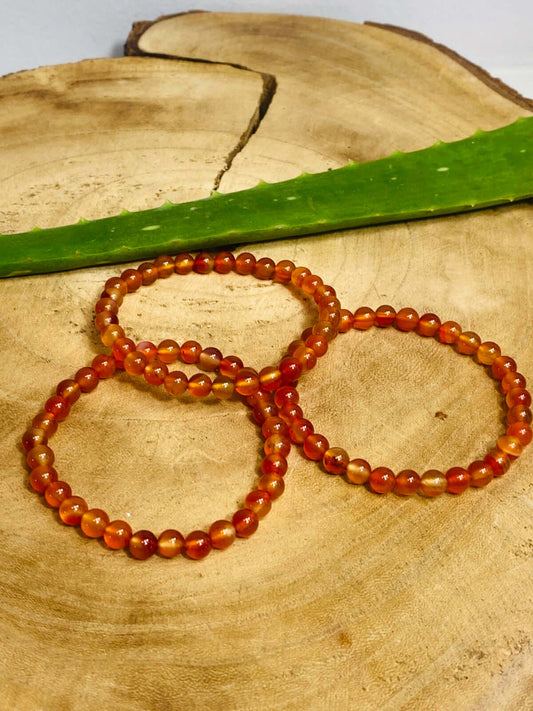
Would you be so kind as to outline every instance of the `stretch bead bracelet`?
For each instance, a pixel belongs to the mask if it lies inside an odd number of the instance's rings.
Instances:
[[[525,377],[517,372],[515,360],[502,354],[499,346],[493,342],[482,342],[476,333],[468,331],[464,332],[455,321],[442,322],[434,313],[428,313],[419,317],[414,309],[404,308],[397,312],[390,305],[382,305],[375,311],[367,307],[360,308],[353,314],[353,328],[364,331],[373,326],[384,328],[394,325],[399,331],[408,332],[413,331],[424,337],[433,337],[441,343],[451,345],[458,353],[472,357],[489,371],[492,377],[499,381],[507,410],[506,418],[507,424],[506,431],[483,459],[472,462],[468,468],[452,467],[445,472],[430,470],[421,475],[412,470],[404,470],[395,475],[388,467],[372,468],[366,460],[359,458],[351,459],[344,448],[330,446],[326,436],[314,432],[312,423],[304,418],[300,407],[287,417],[290,435],[293,442],[303,447],[303,452],[308,459],[320,462],[327,473],[344,475],[348,482],[356,484],[367,484],[372,491],[380,494],[392,492],[402,495],[419,493],[428,497],[434,497],[446,492],[457,494],[464,492],[470,486],[481,487],[505,473],[513,460],[517,458],[532,439],[531,395],[527,390]],[[298,403],[296,390],[291,402]]]
[[[234,513],[231,520],[216,520],[207,532],[196,530],[185,537],[177,530],[167,529],[157,537],[151,531],[141,530],[134,533],[128,523],[122,520],[110,520],[106,512],[98,508],[89,508],[84,498],[73,495],[68,482],[60,480],[54,465],[54,455],[48,441],[56,431],[59,423],[65,420],[82,393],[93,392],[101,379],[109,379],[116,371],[116,362],[113,356],[97,355],[89,367],[81,368],[73,378],[61,381],[56,388],[56,394],[48,399],[43,410],[33,419],[32,426],[23,434],[22,443],[30,470],[30,484],[36,492],[43,494],[47,503],[58,510],[62,523],[79,527],[88,538],[103,538],[109,549],[127,549],[134,558],[144,560],[157,552],[165,558],[171,558],[183,553],[191,559],[203,559],[213,549],[225,549],[233,543],[236,537],[248,538],[257,530],[259,522],[271,509],[272,502],[281,496],[285,487],[284,478],[287,468],[287,456],[291,447],[286,424],[273,417],[263,423],[264,451],[257,489],[249,492],[244,501],[244,507]]]
[[[219,399],[226,399],[236,392],[246,397],[260,390],[273,391],[283,385],[297,381],[303,372],[314,367],[317,359],[326,353],[330,341],[341,331],[352,325],[346,322],[346,312],[341,309],[333,287],[324,284],[322,280],[305,267],[296,267],[289,259],[276,263],[270,258],[256,259],[251,253],[243,253],[235,257],[230,251],[212,255],[204,252],[197,255],[181,254],[174,258],[163,255],[152,262],[145,262],[136,269],[128,269],[119,276],[108,279],[101,295],[95,306],[95,322],[103,344],[111,349],[119,367],[134,375],[142,375],[152,385],[163,385],[171,395],[180,395],[187,392],[196,397],[205,397],[211,393]],[[118,320],[118,312],[124,297],[144,285],[152,284],[158,278],[167,278],[175,273],[182,275],[192,273],[207,274],[213,271],[223,275],[233,271],[242,275],[252,275],[261,280],[270,280],[296,287],[303,294],[314,298],[319,312],[318,319],[312,327],[304,331],[301,338],[291,343],[277,367],[267,366],[258,372],[251,368],[244,368],[241,359],[232,355],[224,357],[217,348],[204,348],[195,341],[187,341],[181,345],[171,339],[164,340],[158,346],[148,341],[137,343],[127,337]],[[188,378],[182,371],[169,371],[168,366],[178,360],[190,364],[196,364],[203,371],[220,373],[214,380],[204,373],[198,373]]]

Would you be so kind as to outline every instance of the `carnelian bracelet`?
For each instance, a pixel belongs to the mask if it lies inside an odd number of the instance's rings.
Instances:
[[[263,422],[261,430],[264,441],[264,451],[257,488],[248,493],[244,500],[244,507],[234,513],[231,520],[216,520],[207,531],[195,530],[185,537],[176,529],[167,529],[157,537],[149,530],[140,530],[134,533],[128,523],[122,520],[110,520],[106,512],[99,508],[89,508],[84,498],[72,494],[71,486],[59,477],[54,465],[55,455],[48,442],[60,423],[65,420],[82,393],[92,392],[101,380],[111,378],[116,370],[116,362],[113,356],[99,355],[94,358],[90,367],[80,368],[72,379],[63,380],[57,385],[56,394],[47,400],[43,410],[32,420],[32,426],[23,434],[22,441],[30,471],[30,483],[33,489],[44,496],[47,503],[58,510],[61,521],[67,525],[78,526],[88,538],[103,538],[109,549],[127,549],[135,559],[146,559],[156,552],[168,559],[183,553],[194,560],[204,558],[213,548],[222,550],[230,546],[236,537],[247,538],[257,531],[259,521],[270,511],[272,503],[285,491],[284,476],[287,470],[287,456],[291,447],[286,422],[276,417],[271,417]],[[275,405],[272,412],[277,413]]]
[[[301,408],[291,420],[289,433],[293,442],[302,446],[305,456],[309,459],[321,462],[327,473],[344,475],[348,482],[356,484],[367,484],[372,491],[380,494],[392,492],[402,495],[418,493],[428,497],[434,497],[446,492],[457,494],[464,492],[469,486],[481,487],[505,473],[513,460],[517,458],[532,440],[531,395],[526,389],[526,381],[523,375],[518,373],[515,361],[508,356],[502,355],[499,346],[493,342],[483,342],[475,332],[465,331],[454,321],[441,322],[435,314],[429,313],[419,316],[414,309],[404,308],[397,312],[390,305],[383,305],[375,311],[367,307],[360,308],[353,314],[353,327],[358,330],[366,330],[373,326],[380,328],[394,326],[400,331],[407,332],[414,331],[424,337],[433,337],[443,344],[451,345],[458,353],[472,357],[489,372],[492,377],[499,381],[507,410],[506,418],[507,424],[506,431],[483,459],[474,461],[466,468],[455,466],[444,472],[432,469],[421,475],[412,470],[402,470],[396,476],[390,468],[381,466],[373,469],[364,458],[351,459],[344,448],[330,446],[326,436],[314,432],[313,424],[302,416]]]
[[[152,385],[163,385],[170,394],[179,395],[188,392],[197,398],[211,394],[220,399],[230,398],[234,391],[244,396],[249,396],[261,389],[273,391],[282,386],[297,381],[304,372],[315,366],[317,358],[325,354],[329,343],[342,329],[343,315],[334,289],[305,267],[297,267],[287,259],[277,263],[268,257],[257,259],[247,251],[235,257],[231,252],[221,252],[215,255],[203,252],[194,257],[184,252],[174,258],[164,255],[151,262],[145,262],[136,269],[128,269],[119,276],[108,279],[101,295],[95,306],[95,322],[103,344],[111,348],[118,365],[133,375],[142,375]],[[143,285],[151,285],[159,278],[167,278],[174,274],[186,275],[192,273],[207,274],[213,271],[223,275],[232,272],[242,275],[251,275],[261,280],[271,280],[295,287],[304,295],[313,297],[318,307],[318,320],[305,334],[305,339],[293,342],[277,366],[267,366],[258,372],[251,368],[244,368],[241,359],[232,355],[224,357],[217,348],[204,348],[195,341],[186,341],[180,346],[174,339],[166,339],[157,346],[149,341],[143,341],[137,344],[126,335],[118,320],[118,312],[125,296]],[[216,371],[220,374],[213,380],[203,373],[197,373],[189,378],[181,371],[169,371],[167,366],[178,360],[190,364],[196,364],[204,371]]]

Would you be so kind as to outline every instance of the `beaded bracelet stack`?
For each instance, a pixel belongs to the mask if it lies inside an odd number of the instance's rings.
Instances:
[[[76,371],[74,377],[61,381],[21,439],[30,471],[30,483],[67,525],[78,526],[89,538],[102,538],[110,550],[125,549],[136,559],[145,559],[156,553],[170,559],[181,553],[192,559],[202,559],[213,549],[227,549],[237,537],[249,538],[284,490],[288,456],[292,444],[300,445],[307,460],[321,462],[326,473],[343,476],[349,484],[365,484],[371,492],[435,497],[445,492],[458,495],[470,487],[481,487],[505,473],[532,438],[531,397],[513,359],[502,354],[498,345],[461,328],[455,321],[442,322],[434,313],[419,316],[414,309],[404,308],[397,312],[387,304],[375,310],[363,306],[353,313],[341,307],[334,289],[305,267],[296,267],[290,260],[257,259],[248,252],[236,256],[227,251],[213,255],[203,252],[196,255],[161,256],[107,280],[95,307],[95,320],[103,345],[111,349],[111,354],[98,354],[89,366]],[[207,531],[195,530],[185,536],[175,529],[167,529],[158,536],[145,529],[134,532],[125,520],[111,520],[103,509],[89,508],[84,498],[73,495],[70,485],[58,477],[49,440],[82,394],[92,392],[100,381],[111,377],[120,370],[165,390],[172,396],[189,395],[199,399],[210,395],[224,401],[238,394],[251,411],[265,441],[257,488],[247,494],[240,509],[229,519],[216,520]],[[471,357],[499,381],[506,406],[506,431],[483,459],[474,461],[467,468],[453,467],[445,472],[430,470],[421,474],[408,469],[395,473],[387,467],[372,467],[364,458],[351,458],[343,448],[330,446],[327,437],[314,431],[313,424],[306,418],[299,403],[298,380],[328,351],[328,345],[337,335],[354,329],[364,331],[374,326],[382,329],[393,326],[401,332],[415,332],[453,347],[458,353]],[[156,345],[148,341],[134,342],[119,324],[118,313],[125,296],[161,278],[192,273],[207,274],[213,271],[220,274],[236,273],[285,284],[314,299],[319,314],[316,322],[288,346],[286,354],[276,366],[267,366],[259,371],[246,367],[237,355],[224,355],[215,347],[204,348],[194,340],[180,344],[169,338]],[[200,371],[189,377],[181,370],[170,370],[168,366],[178,361],[200,367]]]

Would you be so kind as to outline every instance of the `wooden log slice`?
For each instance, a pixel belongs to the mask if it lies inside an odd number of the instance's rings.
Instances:
[[[80,708],[153,709],[496,709],[526,709],[532,692],[531,457],[529,452],[489,487],[437,498],[380,496],[327,474],[295,451],[290,454],[286,492],[252,538],[198,562],[152,558],[143,564],[63,527],[29,488],[18,441],[59,380],[69,377],[100,350],[90,314],[106,279],[124,268],[103,268],[1,281],[2,303],[4,497],[1,504],[3,613],[1,618],[0,688],[7,708],[51,710]],[[2,232],[51,225],[205,195],[217,184],[223,192],[344,164],[348,159],[367,160],[504,125],[532,108],[434,45],[386,28],[301,17],[194,13],[137,26],[128,43],[128,53],[158,56],[95,61],[8,76],[0,81],[0,127],[3,137]],[[241,403],[177,401],[120,375],[82,399],[54,439],[58,468],[80,496],[140,529],[178,528],[185,533],[231,515],[257,480],[261,441]],[[336,289],[344,307],[391,305],[434,312],[501,344],[526,376],[533,373],[531,278],[533,223],[530,203],[480,212],[253,246],[253,253],[306,265]],[[341,335],[315,369],[301,379],[301,402],[319,433],[378,467],[445,470],[483,456],[503,430],[501,400],[494,382],[476,363],[433,341],[393,330]],[[314,319],[313,305],[280,286],[237,275],[168,278],[127,298],[120,313],[133,338],[192,340],[235,353],[256,369],[278,361],[287,345]]]

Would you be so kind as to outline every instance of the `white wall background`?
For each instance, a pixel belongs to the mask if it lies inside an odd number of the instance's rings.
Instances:
[[[191,9],[285,13],[315,15],[361,22],[368,20],[398,25],[424,33],[435,41],[446,45],[501,79],[527,97],[533,98],[533,0],[375,0],[317,0],[313,1],[281,0],[0,0],[0,75],[41,65],[73,61],[91,57],[118,56],[122,54],[122,45],[134,20],[154,19],[160,15],[181,12]]]

